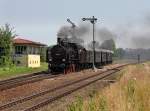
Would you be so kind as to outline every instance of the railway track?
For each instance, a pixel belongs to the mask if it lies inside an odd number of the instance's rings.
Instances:
[[[44,79],[53,78],[59,76],[57,75],[47,74],[43,71],[41,72],[35,73],[28,75],[21,76],[14,78],[9,79],[1,81],[0,82],[0,91],[6,90],[12,88],[23,85],[29,83],[31,83],[43,80]]]
[[[85,77],[75,81],[68,82],[54,88],[45,90],[45,91],[40,92],[26,97],[21,98],[12,102],[8,103],[5,104],[0,106],[0,110],[4,110],[13,111],[11,110],[20,111],[32,111],[40,108],[60,98],[68,95],[75,91],[80,89],[93,83],[100,80],[103,80],[113,74],[121,70],[121,68],[129,64],[124,64],[126,65],[119,66],[115,68],[111,69],[110,70],[99,73],[97,73],[91,76]]]
[[[41,72],[33,73],[34,74],[25,75],[9,79],[0,81],[0,91],[1,91],[13,88],[19,86],[30,83],[32,83],[43,80],[44,79],[53,78],[58,76],[61,74],[58,75],[46,74],[46,72],[42,71]]]

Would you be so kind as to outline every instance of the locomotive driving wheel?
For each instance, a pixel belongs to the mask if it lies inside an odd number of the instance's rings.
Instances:
[[[75,64],[71,64],[67,66],[64,70],[64,74],[68,74],[69,73],[77,71],[76,70]]]

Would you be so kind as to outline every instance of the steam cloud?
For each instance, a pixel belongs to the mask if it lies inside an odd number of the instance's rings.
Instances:
[[[118,33],[119,32],[118,37],[120,38],[117,38],[121,40],[117,41],[123,44],[120,44],[124,46],[124,48],[131,48],[135,49],[140,48],[149,49],[150,47],[150,14],[148,15],[146,15],[142,21],[139,21],[135,23],[131,23],[127,25],[122,26],[122,28],[118,27],[120,28],[116,29],[116,31],[119,31],[115,33]]]
[[[135,33],[137,34],[133,36],[132,41],[133,47],[138,48],[147,48],[145,49],[150,48],[150,15],[149,15],[145,17],[143,24],[143,26],[141,26],[137,33]]]
[[[144,21],[145,25],[146,25],[150,26],[150,14],[146,16]]]
[[[62,39],[68,38],[68,40],[72,42],[79,43],[79,44],[84,42],[84,46],[91,49],[92,47],[93,46],[91,40],[92,42],[92,30],[90,25],[85,24],[81,24],[73,30],[73,28],[68,26],[65,26],[61,27],[57,34],[57,36],[60,38],[64,38]],[[106,28],[101,28],[99,29],[95,29],[97,30],[96,32],[96,36],[97,40],[96,41],[95,48],[100,48],[100,43],[102,43],[107,40],[111,40],[116,38],[116,35],[108,29]],[[109,48],[110,47],[112,43],[110,42],[105,42],[108,43],[105,46],[108,44],[108,46]]]
[[[104,43],[107,43],[110,47],[112,43],[108,44],[109,43],[105,41],[111,40],[115,41],[117,47],[130,48],[135,48],[133,49],[140,48],[150,48],[150,14],[146,16],[145,17],[142,21],[138,21],[137,23],[133,23],[116,26],[110,29],[110,28],[103,27],[98,29],[97,27],[96,29],[95,36],[97,44],[96,42],[96,48],[98,48],[103,44],[104,47]],[[91,24],[81,24],[75,28],[75,36],[73,36],[73,29],[69,26],[65,26],[61,27],[59,31],[58,32],[58,37],[63,38],[71,38],[69,39],[77,42],[80,43],[84,41],[84,45],[87,46],[93,46],[89,44],[92,44],[92,29]]]
[[[104,27],[105,28],[100,28],[102,29],[98,30],[98,37],[100,41],[103,41],[112,39],[116,39],[117,35],[116,37],[115,33],[111,32],[109,29]]]
[[[132,38],[132,44],[134,48],[146,48],[144,49],[150,48],[150,32],[149,34],[141,35],[137,36]]]
[[[66,26],[61,27],[57,34],[57,37],[64,39],[66,38],[71,42],[79,43],[79,44],[83,43],[85,38],[83,37],[89,32],[90,28],[86,25],[79,25],[79,26],[74,28],[74,30],[72,27]]]

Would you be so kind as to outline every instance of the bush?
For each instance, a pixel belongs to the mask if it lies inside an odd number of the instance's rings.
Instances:
[[[3,66],[9,66],[9,68],[12,64],[11,55],[12,57],[13,42],[13,38],[16,36],[13,31],[13,28],[10,28],[10,25],[6,24],[5,25],[5,26],[0,27],[0,65]]]

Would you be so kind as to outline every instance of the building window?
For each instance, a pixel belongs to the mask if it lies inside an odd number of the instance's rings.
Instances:
[[[33,54],[36,54],[36,49],[37,48],[33,47]]]
[[[28,53],[31,54],[39,54],[40,50],[39,52],[40,49],[37,47],[30,46],[28,49]]]
[[[25,46],[15,46],[15,54],[26,54],[27,47]]]

